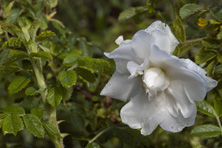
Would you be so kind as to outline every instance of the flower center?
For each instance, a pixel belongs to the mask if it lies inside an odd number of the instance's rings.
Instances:
[[[149,95],[149,97],[154,97],[156,96],[158,91],[162,91],[166,89],[168,86],[170,82],[169,78],[167,77],[163,71],[159,68],[150,68],[145,70],[142,78],[144,85],[144,86],[146,89],[146,93],[150,94]]]

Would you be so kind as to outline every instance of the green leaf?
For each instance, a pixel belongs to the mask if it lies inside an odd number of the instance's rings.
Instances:
[[[3,121],[4,120],[0,119],[0,128],[2,128]]]
[[[216,65],[215,72],[216,73],[222,73],[222,64],[221,64],[217,66]]]
[[[11,37],[8,42],[6,42],[8,47],[13,48],[19,48],[23,47],[23,42],[21,38],[19,38]]]
[[[33,22],[29,30],[30,37],[34,40],[35,40],[35,39],[37,32],[41,25],[41,22],[36,20],[36,21]]]
[[[222,29],[217,35],[217,39],[220,40],[222,39]]]
[[[204,9],[203,7],[196,4],[185,4],[181,9],[180,7],[179,14],[182,19],[186,19],[192,15],[199,12]]]
[[[42,32],[37,36],[35,40],[38,42],[40,42],[46,39],[48,39],[56,35],[54,32],[48,30],[43,32]]]
[[[48,103],[52,106],[55,107],[59,105],[62,99],[62,93],[60,88],[51,88],[49,91],[47,98]]]
[[[23,130],[24,126],[22,121],[20,117],[16,114],[8,114],[8,116],[4,118],[2,126],[2,128],[4,135],[11,133],[15,135],[16,137],[17,132]]]
[[[30,38],[29,30],[30,26],[31,25],[25,25],[27,26],[23,26],[22,29],[22,30],[24,34],[24,36],[27,42],[29,42]]]
[[[13,114],[17,114],[24,115],[25,114],[25,110],[21,107],[20,106],[16,106],[12,105],[14,106],[9,106],[1,111],[4,111],[2,112]]]
[[[0,115],[0,119],[1,119],[5,118],[8,114],[9,113],[1,113]]]
[[[72,86],[76,84],[77,79],[77,75],[75,71],[69,70],[70,71],[65,72],[67,71],[61,71],[58,76],[59,79],[61,83],[64,87],[68,89],[72,87]]]
[[[50,8],[53,8],[57,6],[58,2],[58,0],[49,0]]]
[[[9,65],[13,64],[13,63],[24,59],[28,59],[28,55],[24,53],[25,54],[22,53],[18,53],[20,54],[16,54],[7,59],[4,63],[4,65]]]
[[[220,47],[220,43],[217,39],[211,38],[206,38],[202,40],[202,43],[204,47],[209,48],[219,48]]]
[[[5,66],[1,67],[0,68],[0,76],[4,78],[5,77],[13,73],[14,73],[19,70],[19,68],[14,66],[8,66],[4,67]]]
[[[179,43],[183,43],[186,37],[183,25],[180,19],[178,17],[177,20],[176,18],[174,22],[173,20],[173,27],[176,38],[181,42]]]
[[[16,48],[21,48],[23,46],[23,42],[21,38],[19,38],[11,37],[7,43],[9,43],[7,45],[9,46],[7,47]]]
[[[74,131],[83,132],[85,130],[85,126],[86,124],[84,119],[80,113],[77,113],[77,111],[72,111],[68,113],[70,114],[69,115],[71,120],[72,125],[72,129],[74,129]]]
[[[15,36],[16,34],[16,36],[21,38],[24,39],[24,36],[22,30],[18,27],[14,25],[4,22],[5,21],[0,21],[0,23],[1,29],[5,30],[5,31],[10,33],[11,34]]]
[[[1,66],[4,62],[5,63],[6,58],[7,59],[10,52],[11,51],[6,49],[2,51],[1,50],[0,59],[0,64]]]
[[[87,144],[86,148],[101,148],[98,143],[94,142]]]
[[[88,82],[86,81],[93,83],[96,79],[95,75],[88,70],[83,68],[76,68],[75,70],[79,78],[80,77],[83,81]]]
[[[93,57],[92,56],[92,49],[90,48],[89,47],[87,42],[85,38],[81,38],[79,41],[79,47],[82,51],[83,56]]]
[[[132,7],[128,8],[121,12],[118,18],[119,23],[120,22],[123,22],[134,17],[135,16],[140,13],[146,12],[147,10],[147,8],[143,7]]]
[[[191,132],[192,135],[197,136],[207,137],[207,138],[211,137],[215,137],[220,135],[221,133],[220,128],[214,125],[210,125],[208,124],[206,125],[201,125],[194,128]]]
[[[135,130],[128,127],[124,130],[129,133],[133,136],[135,140],[142,144],[146,147],[150,147],[150,145],[152,138],[151,140],[147,140],[146,136],[143,136],[140,132],[139,130]],[[121,127],[118,128],[121,130]]]
[[[133,146],[132,147],[132,148],[136,147],[136,140],[133,135],[128,132],[124,129],[121,129],[117,127],[113,127],[112,130],[118,137],[119,138],[121,138],[119,139],[125,143],[125,144]]]
[[[40,119],[42,119],[44,114],[44,110],[39,108],[32,108],[31,110],[31,114],[35,115],[36,116]]]
[[[47,59],[51,61],[53,60],[53,56],[49,53],[44,51],[37,51],[39,52],[34,53],[36,52],[32,52],[30,55],[31,57],[36,58],[40,58]]]
[[[6,18],[7,18],[10,12],[12,7],[13,7],[14,3],[14,1],[13,1],[11,2],[10,2],[3,12],[3,17]]]
[[[222,22],[222,10],[220,6],[213,6],[215,7],[211,7],[210,10],[211,13],[215,18],[216,19],[221,22]]]
[[[6,22],[10,24],[15,24],[16,23],[18,18],[22,11],[21,9],[12,9],[9,14],[10,15],[6,18]]]
[[[39,92],[40,91],[36,88],[34,87],[29,87],[25,90],[25,94],[28,96],[34,96],[38,94]]]
[[[75,66],[73,65],[77,64],[77,60],[81,57],[77,54],[69,54],[64,58],[63,63],[63,65],[70,67],[68,66]]]
[[[79,57],[78,63],[79,67],[86,69],[92,72],[92,73],[105,74],[103,73],[108,74],[112,74],[114,71],[114,66],[109,62],[105,60],[101,59],[96,59],[84,56],[80,58]]]
[[[217,60],[213,60],[213,61],[209,63],[207,67],[206,66],[207,75],[211,77],[213,75],[214,75],[216,63],[217,63]]]
[[[191,48],[197,44],[198,43],[192,43],[188,44],[183,44],[182,47],[179,48],[179,52],[177,54],[178,57],[182,57],[182,56],[186,55],[186,54]]]
[[[50,53],[50,49],[44,46],[39,44],[39,47],[44,51]]]
[[[195,58],[195,62],[198,64],[200,64],[208,61],[212,59],[216,56],[217,56],[217,51],[212,49],[204,49],[200,50],[196,55]]]
[[[31,80],[28,78],[24,76],[19,76],[14,79],[13,80],[10,84],[8,88],[10,94],[14,94],[20,91],[28,85]]]
[[[35,136],[39,138],[43,138],[45,134],[45,132],[41,122],[39,118],[36,116],[32,114],[26,114],[28,115],[24,115],[23,118],[25,124],[28,130]]]
[[[159,1],[151,0],[147,0],[146,5],[147,9],[149,13],[153,13],[155,11],[155,7],[158,2]]]
[[[54,125],[50,123],[46,122],[47,123],[43,123],[43,125],[46,130],[48,134],[58,137],[60,137],[60,134],[56,127]]]
[[[215,98],[214,101],[214,107],[216,112],[219,117],[221,117],[222,115],[222,100],[220,100]]]
[[[198,110],[199,111],[204,114],[209,115],[207,116],[217,117],[218,116],[215,110],[212,105],[211,105],[206,101],[205,100],[201,102],[195,102]]]
[[[222,64],[222,51],[218,54],[217,59],[220,64],[221,62]]]
[[[61,25],[63,24],[58,21],[53,21],[52,24],[55,29],[57,29],[58,32],[63,36],[65,36],[65,33],[68,31]]]

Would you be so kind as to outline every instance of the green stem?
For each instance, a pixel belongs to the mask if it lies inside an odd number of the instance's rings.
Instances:
[[[99,133],[92,139],[88,142],[91,143],[93,142],[99,137],[110,129],[111,128],[107,128],[105,129]]]
[[[40,89],[41,96],[44,103],[46,102],[47,93],[46,86],[43,74],[42,75],[42,71],[40,67],[36,65],[40,65],[38,64],[36,64],[35,61],[31,60],[33,61],[31,61],[33,68],[37,81],[38,85]]]
[[[220,120],[218,116],[216,118],[220,129],[221,131],[221,136],[222,134],[222,128]]]
[[[38,85],[40,89],[40,95],[41,93],[42,100],[44,104],[45,111],[47,114],[47,116],[49,123],[53,124],[57,129],[60,133],[59,129],[56,116],[56,108],[55,108],[48,104],[46,100],[48,92],[44,77],[42,70],[42,66],[41,59],[30,59],[32,64],[33,68],[37,81]],[[49,134],[48,135],[49,137],[51,141],[52,141],[56,148],[64,148],[63,142],[63,138],[59,137]],[[38,50],[37,47],[35,47],[34,48],[35,44],[32,49]]]
[[[204,39],[205,38],[207,37],[202,37],[204,38],[200,38],[188,40],[184,41],[183,45],[184,44],[186,44],[200,41]]]

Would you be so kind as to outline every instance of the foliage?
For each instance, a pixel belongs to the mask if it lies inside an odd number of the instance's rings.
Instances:
[[[39,1],[29,0],[2,0],[0,4],[0,89],[0,127],[2,131],[0,135],[0,147],[63,147],[63,142],[65,147],[87,147],[91,148],[104,147],[110,148],[117,147],[196,147],[221,147],[222,143],[219,139],[222,133],[221,121],[222,111],[222,13],[221,9],[222,3],[217,1],[171,0],[162,1],[158,0],[147,0],[139,1],[127,0],[119,1],[115,0],[107,1],[77,1],[73,4],[71,0],[62,1],[54,0],[43,0]],[[180,43],[174,52],[174,56],[189,58],[193,60],[207,71],[207,75],[218,81],[218,86],[207,95],[205,101],[196,103],[199,112],[194,126],[186,129],[179,133],[172,133],[166,134],[160,127],[151,136],[142,136],[138,130],[134,130],[121,123],[119,112],[124,103],[108,97],[98,95],[115,69],[115,64],[103,55],[103,51],[109,51],[117,47],[114,42],[117,37],[123,34],[125,38],[130,38],[137,30],[145,28],[152,22],[158,19],[168,24]],[[194,136],[200,137],[196,142]]]

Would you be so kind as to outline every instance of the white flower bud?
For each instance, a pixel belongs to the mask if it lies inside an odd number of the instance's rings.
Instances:
[[[165,74],[160,68],[150,68],[146,70],[145,71],[143,77],[143,81],[145,85],[145,88],[149,90],[146,91],[152,93],[152,92],[155,93],[150,95],[153,95],[151,96],[156,95],[157,91],[163,91],[168,87],[169,83],[169,79]]]

